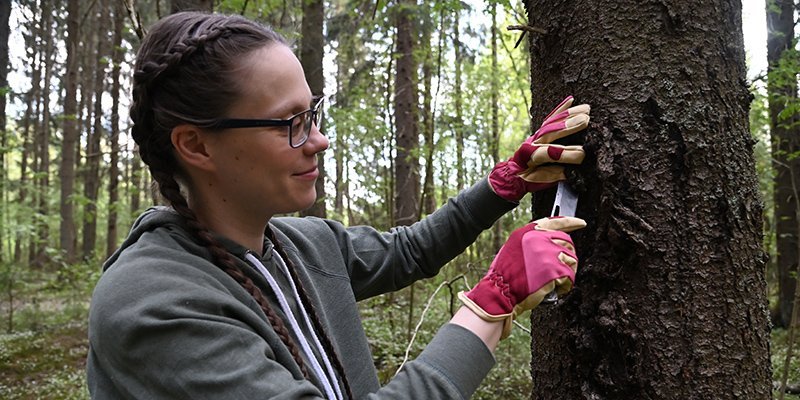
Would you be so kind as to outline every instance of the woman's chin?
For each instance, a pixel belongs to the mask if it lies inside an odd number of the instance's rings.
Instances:
[[[316,203],[317,199],[316,194],[316,190],[313,191],[313,196],[312,196],[304,202],[302,206],[299,211],[307,210],[308,209],[312,207]]]

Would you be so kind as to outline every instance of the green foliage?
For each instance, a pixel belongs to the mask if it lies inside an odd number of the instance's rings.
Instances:
[[[527,398],[533,389],[530,372],[531,354],[531,347],[530,335],[519,327],[515,326],[510,337],[501,342],[495,353],[496,365],[478,388],[472,399],[479,400],[516,399]],[[530,329],[530,321],[528,314],[524,314],[517,321],[527,329]]]
[[[788,345],[788,330],[782,329],[773,329],[771,336],[771,360],[773,375],[773,382],[781,382],[784,374],[784,367]],[[788,384],[796,385],[800,380],[800,357],[797,357],[798,350],[798,343],[795,343],[793,351],[794,355],[789,366],[788,373]],[[784,398],[790,400],[799,400],[800,396],[787,394]],[[773,389],[773,398],[777,399],[779,391]]]
[[[796,129],[800,126],[800,99],[797,94],[798,82],[800,75],[800,51],[797,47],[797,39],[790,48],[783,51],[780,59],[777,63],[772,65],[768,76],[768,80],[771,87],[780,88],[774,91],[771,95],[770,101],[782,106],[778,116],[778,123],[787,130]]]
[[[89,399],[85,378],[85,361],[88,349],[87,322],[90,291],[99,276],[96,264],[84,263],[72,265],[61,264],[55,271],[31,269],[20,265],[5,263],[0,270],[0,286],[2,297],[0,301],[2,328],[5,333],[0,335],[0,399],[27,399],[36,398],[59,399]],[[9,311],[13,311],[13,321],[9,321]],[[8,328],[13,328],[13,332],[7,332]]]
[[[776,246],[773,191],[774,185],[774,174],[772,158],[772,149],[770,133],[770,121],[767,97],[763,90],[754,85],[751,89],[753,96],[750,111],[750,132],[755,142],[754,153],[756,172],[758,178],[760,191],[764,206],[763,216],[764,226],[764,249],[770,257],[767,267],[767,272],[771,282],[777,282],[777,272],[775,262]],[[770,290],[777,290],[777,284],[769,286]]]
[[[43,327],[61,325],[83,318],[88,310],[88,301],[93,287],[99,277],[99,268],[97,264],[84,263],[71,265],[64,265],[54,270],[32,269],[18,265],[7,263],[0,270],[0,289],[2,290],[0,303],[2,330],[24,331],[29,330],[37,331]],[[53,259],[58,259],[58,255],[53,255]]]
[[[420,326],[410,350],[409,360],[413,360],[433,337],[441,326],[449,320],[451,309],[455,310],[461,305],[456,296],[458,291],[468,289],[464,281],[473,284],[482,276],[491,259],[485,258],[470,262],[470,250],[452,262],[437,277],[415,283],[413,328]],[[409,289],[368,300],[360,304],[362,318],[381,382],[386,383],[393,377],[403,360],[409,342],[407,320],[410,303]],[[522,329],[515,326],[512,335],[501,343],[495,353],[497,364],[480,386],[472,398],[479,399],[521,398],[531,392],[530,366],[530,336]],[[530,329],[528,316],[524,314],[518,321],[525,329]],[[421,322],[423,308],[429,301],[431,305]],[[453,282],[450,286],[442,286],[442,282]],[[459,277],[465,275],[466,279]]]

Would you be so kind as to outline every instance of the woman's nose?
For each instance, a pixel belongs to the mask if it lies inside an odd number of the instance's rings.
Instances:
[[[303,146],[304,149],[308,149],[314,153],[317,153],[325,150],[329,147],[330,143],[328,138],[324,135],[321,132],[316,124],[314,124],[309,134],[309,137],[307,141]]]

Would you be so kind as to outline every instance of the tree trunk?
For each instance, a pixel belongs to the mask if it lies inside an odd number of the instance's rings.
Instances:
[[[305,72],[306,79],[313,94],[320,95],[324,93],[323,59],[325,42],[323,34],[324,14],[324,7],[323,0],[303,0],[303,19],[301,29],[302,38],[301,43],[300,60]],[[320,153],[317,158],[320,175],[315,184],[317,198],[313,206],[301,212],[301,216],[309,216],[326,217],[325,196],[325,179],[324,156]]]
[[[497,45],[498,38],[497,13],[497,3],[492,1],[491,8],[492,25],[491,28],[491,72],[490,83],[491,133],[492,137],[490,141],[491,155],[494,166],[500,162],[499,151],[500,142],[499,121],[499,99],[498,78],[499,80]],[[493,226],[494,230],[493,235],[493,251],[498,252],[505,240],[502,227],[502,219],[498,219]]]
[[[92,258],[97,242],[97,204],[100,181],[100,161],[102,157],[101,146],[101,139],[105,131],[103,124],[103,118],[102,97],[105,91],[106,65],[109,43],[107,31],[99,28],[96,32],[96,56],[94,90],[93,128],[87,141],[86,156],[86,171],[84,193],[86,204],[84,208],[83,243],[83,256],[87,259]],[[98,10],[97,21],[99,27],[105,27],[109,26],[108,4],[106,0],[99,0],[96,6]]]
[[[119,206],[119,177],[120,173],[119,162],[120,149],[119,136],[119,116],[121,64],[124,60],[124,50],[121,46],[124,23],[124,10],[121,2],[114,2],[111,9],[114,15],[114,30],[112,42],[112,86],[111,91],[112,101],[111,120],[110,151],[109,180],[108,187],[109,193],[106,244],[106,257],[109,257],[118,246],[118,231],[117,227]]]
[[[62,151],[59,170],[60,182],[60,247],[69,263],[76,259],[76,230],[73,201],[75,178],[75,156],[79,135],[77,116],[78,57],[80,38],[79,22],[81,17],[79,13],[79,0],[69,0],[67,6],[67,50],[64,107]]]
[[[37,160],[37,197],[38,229],[34,239],[35,245],[33,249],[33,263],[38,266],[43,266],[50,258],[46,251],[50,236],[50,231],[47,221],[47,216],[51,214],[48,205],[50,182],[50,158],[49,154],[51,134],[51,116],[50,107],[51,81],[55,62],[54,55],[56,47],[52,27],[52,5],[50,1],[41,1],[42,21],[40,33],[44,48],[44,57],[41,61],[44,74],[41,95],[41,122],[38,133]]]
[[[143,163],[138,153],[138,146],[128,143],[134,148],[131,152],[130,167],[130,178],[128,182],[128,189],[130,197],[130,206],[129,210],[131,215],[136,215],[140,212],[142,193],[146,191],[143,182],[143,176],[145,173],[143,169]]]
[[[26,95],[26,108],[23,116],[22,125],[23,132],[22,143],[22,152],[20,164],[20,175],[18,199],[18,204],[26,206],[26,208],[30,208],[30,202],[28,198],[29,190],[29,175],[28,170],[34,168],[30,166],[34,151],[33,143],[31,139],[31,123],[34,118],[39,118],[33,116],[35,109],[38,96],[39,78],[40,72],[36,58],[37,51],[34,51],[30,56],[29,62],[33,69],[31,72],[31,88]],[[26,238],[19,232],[15,235],[14,254],[13,259],[16,264],[29,264],[30,258],[23,259],[23,254],[29,254],[24,251],[23,243]]]
[[[587,132],[573,139],[586,142],[587,156],[574,183],[581,193],[577,215],[587,220],[589,227],[573,234],[581,261],[574,290],[555,307],[540,307],[532,313],[532,399],[770,399],[771,391],[768,319],[761,224],[761,209],[748,123],[750,94],[746,83],[740,2],[715,0],[700,3],[671,0],[566,2],[531,0],[526,3],[530,25],[547,29],[547,34],[531,36],[532,116],[537,127],[552,105],[571,93],[592,106],[592,123]],[[537,217],[549,215],[553,191],[535,197]]]
[[[454,96],[455,120],[453,126],[455,132],[456,150],[456,166],[457,186],[456,190],[459,191],[465,188],[465,173],[466,169],[464,161],[464,125],[462,91],[462,66],[463,62],[462,49],[462,43],[460,39],[460,15],[463,10],[459,6],[454,12],[454,30],[453,34],[455,65],[455,79]]]
[[[396,130],[396,154],[394,163],[395,177],[395,198],[394,219],[396,225],[409,225],[417,221],[420,189],[419,162],[418,156],[419,138],[419,126],[417,114],[418,103],[416,71],[417,67],[414,57],[415,41],[414,43],[413,20],[417,6],[415,0],[398,0],[396,12],[397,24],[396,57],[397,66],[395,80],[395,97],[394,102]]]
[[[97,64],[96,25],[96,18],[90,18],[82,28],[82,39],[84,44],[81,48],[81,71],[79,87],[81,94],[79,105],[79,116],[81,143],[88,143],[92,140],[94,100],[95,85]],[[86,146],[77,145],[76,150],[76,191],[86,197],[87,181],[89,174],[89,154]],[[81,227],[80,246],[82,257],[86,258],[85,249],[85,238],[86,206],[84,205],[77,214],[81,217],[78,219],[84,222]],[[86,202],[85,197],[81,202]]]
[[[335,164],[335,171],[334,184],[335,188],[333,209],[335,213],[340,219],[344,212],[344,201],[347,182],[345,178],[346,148],[346,142],[344,138],[345,131],[337,126],[332,150]],[[347,97],[345,91],[351,88],[345,88],[344,84],[349,74],[345,72],[352,64],[351,50],[353,41],[350,36],[350,33],[343,29],[338,37],[337,56],[334,61],[337,63],[337,103],[339,103],[339,107],[344,108]],[[341,17],[340,20],[342,20],[347,17]]]
[[[176,13],[182,11],[201,11],[212,12],[213,8],[214,0],[171,0],[170,5],[170,13]]]
[[[781,77],[787,73],[778,70],[778,64],[785,51],[792,48],[794,37],[794,0],[767,0],[766,10],[768,33],[767,49],[768,63],[768,92],[771,136],[774,176],[774,212],[776,235],[777,265],[779,276],[779,306],[780,321],[775,321],[780,325],[787,327],[791,319],[798,264],[798,238],[797,217],[795,212],[797,200],[793,192],[791,170],[800,171],[800,160],[794,153],[800,151],[800,127],[795,116],[787,120],[782,120],[779,116],[791,99],[797,97],[797,80],[794,72],[790,73],[792,79]]]
[[[420,213],[430,214],[435,211],[437,204],[434,184],[435,122],[436,115],[433,98],[439,92],[434,93],[432,86],[432,80],[434,73],[434,64],[433,57],[434,53],[432,40],[434,24],[426,18],[424,24],[421,44],[426,47],[424,51],[425,57],[422,65],[424,92],[422,98],[422,126],[424,133],[425,174],[424,176],[421,196]],[[442,40],[444,29],[444,19],[445,11],[443,7],[439,12],[440,18],[438,51],[437,64],[441,65]],[[437,77],[441,76],[439,67],[437,69]],[[417,216],[418,220],[422,214]],[[434,11],[430,9],[428,13]]]
[[[11,8],[10,1],[4,1],[0,3],[0,150],[0,170],[3,170],[0,174],[0,208],[6,216],[8,211],[8,192],[6,188],[6,184],[8,179],[8,167],[5,155],[5,150],[8,146],[6,126],[6,108],[8,88],[8,82],[7,77],[8,73],[9,53],[8,41],[10,32],[9,20]],[[0,265],[5,261],[4,240],[7,234],[5,227],[5,218],[0,217],[0,235],[4,238],[0,238]]]

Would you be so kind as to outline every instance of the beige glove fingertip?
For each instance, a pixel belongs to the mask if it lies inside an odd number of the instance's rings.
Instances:
[[[552,218],[548,217],[533,221],[537,224],[535,229],[540,230],[544,230],[559,231],[569,233],[586,227],[586,222],[580,218],[572,217],[564,217]]]

